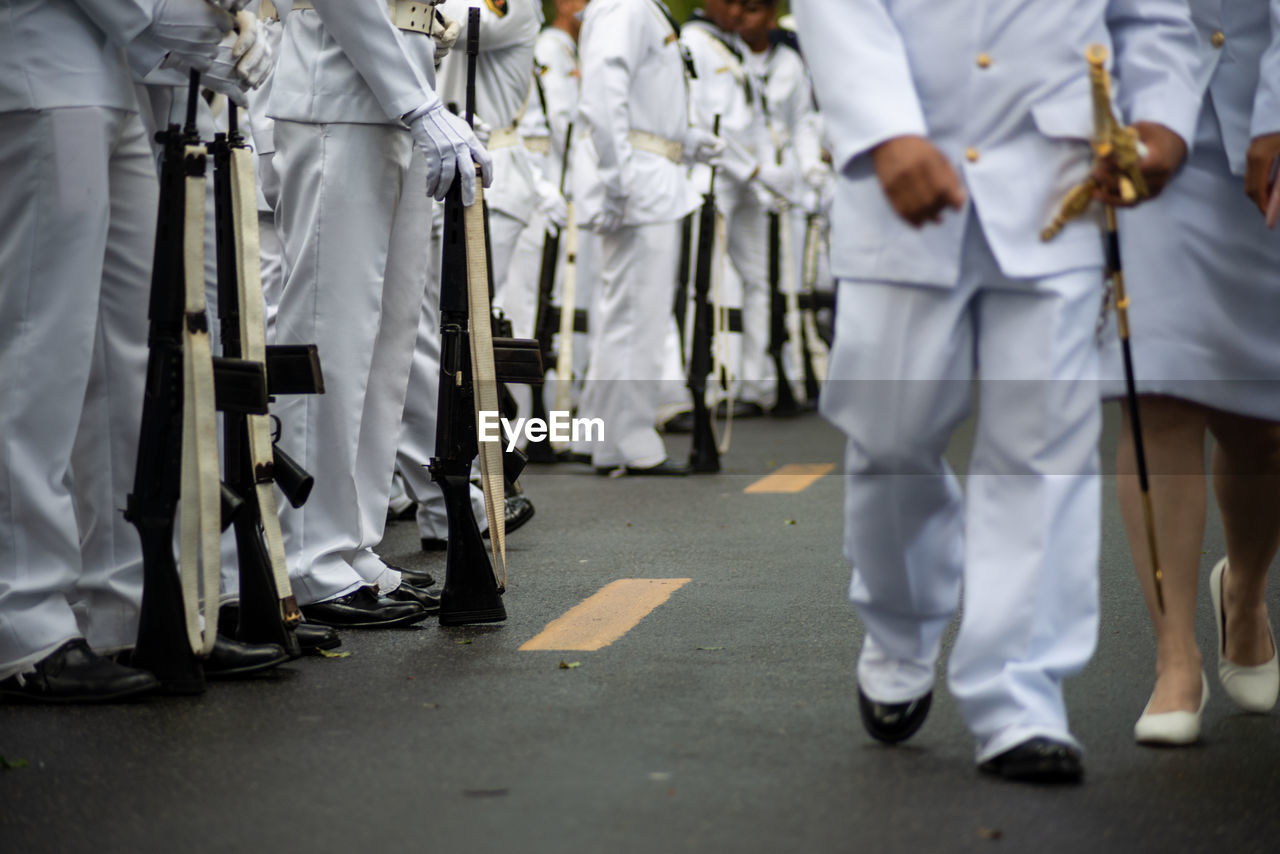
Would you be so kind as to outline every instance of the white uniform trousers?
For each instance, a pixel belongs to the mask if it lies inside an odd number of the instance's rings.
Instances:
[[[850,596],[868,632],[858,665],[858,683],[875,701],[902,702],[930,689],[941,638],[964,593],[964,610],[950,661],[950,688],[977,741],[980,762],[1038,734],[1071,743],[1061,682],[1085,666],[1096,644],[1100,484],[1097,447],[1101,418],[1097,402],[1094,324],[1099,302],[1100,272],[1093,267],[1033,281],[1008,279],[1000,272],[976,220],[971,218],[958,287],[946,289],[870,281],[842,280],[836,344],[821,411],[848,435],[844,551],[854,568]],[[970,411],[975,374],[980,411],[965,493],[943,457],[952,430]]]
[[[741,305],[743,329],[738,342],[741,350],[735,361],[738,384],[736,397],[741,400],[766,406],[773,402],[773,367],[768,356],[771,302],[768,273],[769,268],[768,211],[749,186],[740,189],[734,194],[726,223],[728,259],[737,273],[740,289],[729,303]]]
[[[143,126],[136,112],[93,107],[0,113],[0,265],[0,679],[25,669],[68,640],[83,635],[96,650],[106,652],[133,645],[142,588],[140,539],[121,512],[134,480],[145,374],[148,299],[157,201],[156,171]]]
[[[654,425],[660,397],[667,336],[672,327],[672,308],[679,251],[679,221],[625,227],[600,235],[601,257],[598,302],[598,325],[581,406],[582,416],[603,418],[604,439],[582,449],[590,451],[596,467],[655,465],[666,457],[665,446]]]
[[[527,223],[500,211],[490,210],[490,233],[495,285],[493,303],[512,322],[513,336],[519,338],[533,338],[536,319],[541,250],[542,244],[540,235],[545,232],[545,218],[535,213]],[[513,384],[507,387],[515,400],[520,416],[530,415],[531,391],[529,386]]]
[[[383,537],[401,418],[430,260],[430,201],[425,191],[425,164],[405,130],[381,125],[276,122],[274,164],[281,180],[276,219],[284,248],[286,280],[277,314],[275,336],[280,343],[318,343],[326,389],[325,395],[281,396],[272,409],[282,422],[281,446],[316,477],[316,487],[304,507],[281,511],[286,550],[299,604],[308,604],[345,595],[367,582],[389,590],[399,583],[398,573],[387,569],[371,550]]]
[[[421,538],[446,540],[448,536],[447,513],[442,490],[432,479],[427,467],[435,451],[438,405],[440,337],[439,321],[440,281],[440,251],[432,251],[429,275],[421,312],[401,427],[396,465],[403,478],[410,496],[417,504],[417,519]],[[483,492],[472,484],[470,491],[473,513],[482,532],[488,528]],[[432,246],[442,247],[443,208],[436,205],[432,222]],[[465,283],[454,283],[454,287],[465,287]]]

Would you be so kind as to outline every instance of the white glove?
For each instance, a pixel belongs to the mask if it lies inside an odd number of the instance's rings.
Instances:
[[[623,225],[626,203],[626,197],[620,196],[612,196],[605,194],[598,223],[598,231],[603,232],[614,232]]]
[[[687,134],[683,152],[686,164],[701,163],[713,166],[720,166],[719,158],[725,150],[725,144],[722,139],[701,128],[695,127],[690,127]]]
[[[207,0],[212,4],[230,13],[234,14],[245,8],[251,0]]]
[[[218,51],[209,68],[204,71],[201,81],[210,88],[227,95],[239,106],[246,106],[244,92],[261,86],[269,75],[274,65],[274,55],[270,47],[268,32],[263,24],[251,13],[239,12],[236,17],[239,33],[228,33],[218,45]]]
[[[469,126],[460,118],[448,112],[439,100],[435,100],[404,116],[415,144],[427,159],[427,193],[438,201],[443,200],[455,177],[459,177],[463,204],[469,206],[475,202],[475,164],[480,165],[483,186],[488,187],[492,182],[492,159]]]
[[[158,0],[153,12],[152,22],[142,35],[164,47],[170,53],[164,63],[167,68],[177,66],[204,71],[215,58],[223,34],[233,29],[234,19],[230,14],[202,0]]]
[[[487,148],[491,138],[492,130],[491,126],[478,115],[473,115],[472,120],[472,129],[479,141]]]
[[[777,164],[771,161],[761,163],[755,175],[755,181],[773,196],[792,205],[799,204],[800,196],[792,170],[783,165]]]
[[[534,187],[538,197],[537,210],[552,224],[559,229],[563,229],[568,223],[568,209],[566,201],[555,185],[543,178],[535,177],[534,182]]]
[[[438,67],[443,58],[448,55],[461,33],[461,26],[457,21],[446,16],[437,7],[434,11],[429,33],[435,42],[434,62]]]

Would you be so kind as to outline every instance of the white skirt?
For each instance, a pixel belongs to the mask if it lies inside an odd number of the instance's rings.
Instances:
[[[1280,421],[1280,231],[1269,231],[1260,213],[1244,192],[1243,179],[1230,173],[1215,112],[1208,100],[1201,113],[1194,150],[1186,165],[1158,198],[1120,215],[1122,259],[1130,302],[1129,315],[1134,368],[1139,394],[1170,395],[1227,412]],[[1113,310],[1100,334],[1102,396],[1115,397],[1125,394],[1122,358]]]

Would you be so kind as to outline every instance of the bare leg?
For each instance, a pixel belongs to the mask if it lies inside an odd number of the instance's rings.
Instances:
[[[1241,666],[1254,666],[1268,662],[1274,653],[1267,621],[1265,597],[1267,571],[1280,546],[1280,423],[1214,411],[1209,418],[1209,427],[1217,442],[1212,459],[1214,488],[1223,520],[1228,556],[1228,568],[1223,577],[1223,608],[1226,615],[1226,659]]]
[[[1206,507],[1204,452],[1207,411],[1200,406],[1174,398],[1144,395],[1139,400],[1159,553],[1163,574],[1164,614],[1157,607],[1135,455],[1127,409],[1117,452],[1117,484],[1121,511],[1137,575],[1149,609],[1157,641],[1156,681],[1148,711],[1152,713],[1199,709],[1202,659],[1195,640],[1195,607]]]

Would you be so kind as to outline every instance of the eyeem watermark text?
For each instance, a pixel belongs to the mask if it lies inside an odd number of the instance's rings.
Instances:
[[[592,442],[604,440],[604,421],[599,418],[576,418],[567,411],[550,411],[548,419],[518,417],[513,421],[500,416],[498,412],[482,410],[479,414],[479,442],[501,442],[504,431],[507,437],[507,451],[515,450],[522,436],[528,442],[538,442],[546,440],[563,443],[574,442]]]

